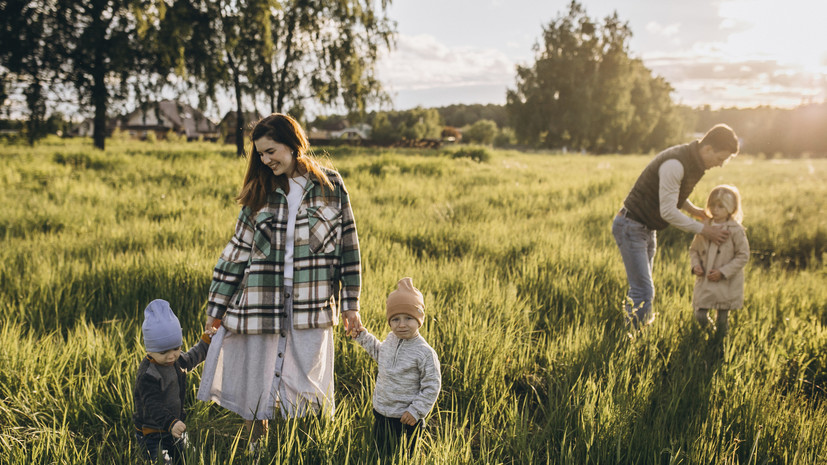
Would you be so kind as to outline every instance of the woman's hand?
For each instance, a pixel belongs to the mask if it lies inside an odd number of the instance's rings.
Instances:
[[[349,311],[343,311],[342,314],[344,321],[345,328],[347,336],[356,337],[363,328],[361,321],[360,316],[358,311],[351,310]]]
[[[695,265],[692,270],[693,274],[694,274],[697,276],[704,276],[704,270],[702,266],[700,265]]]
[[[206,318],[205,328],[204,332],[210,336],[214,335],[217,331],[218,327],[220,326],[221,320],[208,315]]]

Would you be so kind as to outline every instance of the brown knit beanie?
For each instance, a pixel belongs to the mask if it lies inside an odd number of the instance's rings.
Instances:
[[[410,277],[404,277],[398,283],[397,288],[388,295],[386,309],[388,322],[394,316],[398,314],[405,314],[409,315],[417,320],[421,327],[424,320],[424,300],[420,291],[414,287]]]

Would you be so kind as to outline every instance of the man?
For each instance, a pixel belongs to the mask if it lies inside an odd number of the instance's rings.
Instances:
[[[690,215],[700,219],[706,218],[704,211],[690,202],[688,197],[707,170],[714,167],[721,166],[739,151],[739,143],[735,132],[726,124],[719,124],[710,129],[701,140],[671,147],[658,154],[644,169],[624,201],[624,205],[617,214],[613,222],[612,232],[621,253],[629,285],[625,308],[633,326],[637,328],[653,321],[652,301],[654,297],[654,287],[652,274],[656,243],[656,232],[672,225],[684,231],[702,235],[720,245],[730,234],[720,228],[699,222],[682,213],[681,209]]]

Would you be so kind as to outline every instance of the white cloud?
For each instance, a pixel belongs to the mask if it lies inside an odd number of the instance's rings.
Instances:
[[[715,0],[696,2],[655,2],[631,0],[621,6],[608,0],[590,0],[588,12],[593,16],[601,3],[606,11],[617,8],[621,18],[629,18],[642,33],[633,37],[633,54],[643,59],[645,65],[664,78],[675,88],[674,99],[689,105],[738,106],[772,105],[793,107],[805,100],[826,101],[827,96],[827,29],[822,24],[827,16],[827,1],[785,0],[781,7],[776,0]],[[409,29],[398,36],[398,48],[378,63],[378,75],[401,107],[419,104],[436,106],[456,102],[502,102],[507,88],[515,86],[515,64],[527,65],[534,61],[530,45],[541,39],[540,24],[563,9],[538,0],[529,4],[517,2],[459,0],[449,4],[462,6],[467,15],[462,21],[452,16],[451,26],[424,17],[419,19],[423,26]],[[499,3],[514,11],[545,11],[540,15],[518,23],[510,13],[491,8]],[[498,28],[491,24],[519,26]]]
[[[827,72],[821,61],[824,56],[827,42],[827,30],[824,26],[824,21],[827,16],[827,3],[822,1],[802,0],[785,0],[782,7],[774,0],[724,0],[719,7],[719,13],[724,22],[738,24],[742,28],[730,34],[725,45],[732,57],[748,58],[753,57],[773,57],[779,61],[811,71]]]
[[[397,48],[378,63],[378,75],[392,91],[401,91],[502,84],[504,88],[513,82],[515,74],[515,63],[505,54],[499,50],[467,46],[448,47],[430,35],[399,35],[397,43]]]
[[[718,5],[718,30],[726,33],[715,40],[700,40],[692,43],[691,47],[671,52],[650,52],[643,54],[644,63],[657,74],[664,76],[676,88],[675,97],[684,103],[692,105],[712,103],[716,106],[743,106],[770,105],[790,107],[798,105],[805,101],[824,101],[827,97],[827,91],[824,84],[827,80],[827,32],[822,23],[827,14],[827,3],[804,0],[785,0],[783,9],[773,0],[723,0]],[[656,23],[649,23],[646,30],[652,34],[661,33],[664,29]]]
[[[667,37],[673,37],[677,35],[680,31],[680,23],[674,23],[664,26],[657,22],[651,20],[646,26],[646,30],[650,33],[655,35],[659,35]]]
[[[810,72],[800,68],[794,68],[773,58],[755,58],[731,59],[715,44],[707,44],[677,53],[649,53],[644,58],[644,64],[671,83],[675,90],[675,99],[681,103],[693,106],[711,104],[715,107],[735,106],[748,107],[763,105],[790,107],[799,105],[805,101],[822,101],[826,98],[823,83],[827,81],[827,74]]]

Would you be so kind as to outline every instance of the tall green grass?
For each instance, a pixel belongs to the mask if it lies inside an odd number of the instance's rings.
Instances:
[[[827,387],[827,292],[825,266],[827,160],[766,161],[742,156],[706,175],[691,198],[698,205],[716,183],[733,183],[742,190],[748,235],[755,254],[747,269],[745,309],[734,313],[730,335],[721,344],[695,326],[690,310],[692,282],[687,251],[691,236],[671,229],[660,234],[656,270],[656,323],[629,337],[621,309],[626,284],[622,264],[610,233],[611,219],[649,156],[595,157],[493,151],[483,163],[448,152],[335,148],[328,155],[350,190],[362,248],[363,270],[362,321],[374,334],[385,334],[384,299],[401,276],[412,276],[428,304],[422,333],[441,357],[444,386],[418,455],[395,463],[812,463],[827,462],[825,394]],[[143,307],[155,297],[169,300],[184,326],[186,343],[197,341],[212,267],[232,231],[238,208],[233,202],[246,166],[228,148],[216,145],[113,142],[105,152],[94,151],[87,140],[51,140],[34,147],[11,146],[0,148],[0,314],[0,463],[134,463],[131,390],[134,373],[143,354],[140,336]],[[298,420],[273,422],[259,463],[378,463],[371,444],[371,397],[376,367],[366,354],[338,330],[336,340],[336,415],[332,421]],[[237,418],[218,407],[193,400],[201,369],[190,375],[189,463],[253,463]]]

